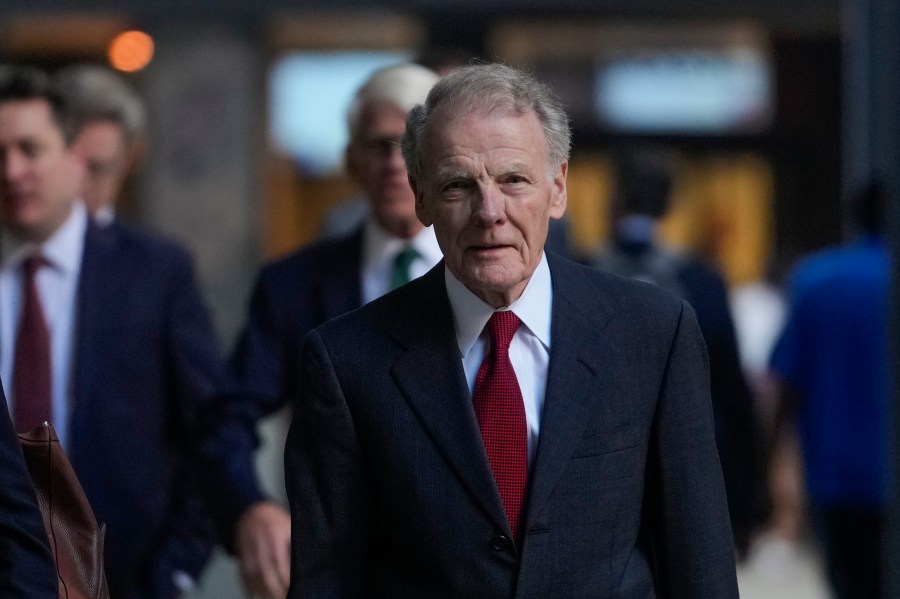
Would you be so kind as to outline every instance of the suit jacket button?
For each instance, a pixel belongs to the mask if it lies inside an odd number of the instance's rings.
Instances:
[[[491,540],[491,548],[496,551],[506,551],[510,549],[512,545],[512,541],[506,535],[500,534],[502,535],[498,535]]]

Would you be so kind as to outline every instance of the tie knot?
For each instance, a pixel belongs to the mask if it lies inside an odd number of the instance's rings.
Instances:
[[[32,279],[39,269],[43,266],[49,264],[45,257],[39,253],[30,255],[23,260],[23,269],[26,279]]]
[[[391,288],[394,289],[409,282],[412,278],[410,272],[410,267],[413,261],[420,256],[418,251],[411,246],[406,246],[395,256],[391,282]]]
[[[511,341],[521,322],[519,318],[511,311],[495,311],[490,318],[488,323],[488,327],[494,347],[499,350],[508,351]]]
[[[419,255],[418,251],[413,246],[406,246],[395,256],[395,264],[396,268],[401,268],[407,270],[411,264]]]

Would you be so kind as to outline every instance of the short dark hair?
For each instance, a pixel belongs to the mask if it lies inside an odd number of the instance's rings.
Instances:
[[[39,68],[28,66],[7,64],[0,66],[0,104],[16,101],[45,100],[50,107],[53,119],[60,130],[67,145],[73,141],[77,133],[77,124],[68,101],[52,81],[48,74]]]

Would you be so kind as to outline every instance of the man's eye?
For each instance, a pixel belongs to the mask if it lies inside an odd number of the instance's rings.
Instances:
[[[444,190],[457,190],[464,189],[468,187],[468,182],[459,180],[449,182],[444,186]]]
[[[22,152],[25,156],[29,157],[33,157],[38,154],[40,149],[38,145],[33,143],[24,143],[21,147]]]
[[[401,148],[400,138],[371,138],[373,139],[362,140],[361,145],[365,151],[371,154],[381,156],[389,156],[395,151],[399,151]]]

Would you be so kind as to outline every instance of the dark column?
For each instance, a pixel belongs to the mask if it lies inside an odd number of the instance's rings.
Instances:
[[[146,224],[185,243],[195,254],[201,284],[225,341],[229,344],[242,319],[249,287],[259,261],[262,197],[261,172],[264,136],[265,73],[261,47],[237,25],[181,22],[152,31],[158,47],[153,62],[142,76],[152,133],[137,217]]]
[[[886,536],[885,559],[886,586],[884,597],[900,597],[900,570],[896,566],[900,561],[900,273],[900,168],[900,2],[896,0],[869,0],[872,4],[873,36],[877,41],[876,52],[873,57],[874,85],[875,92],[873,104],[874,120],[874,160],[876,171],[885,181],[889,194],[887,210],[887,222],[894,266],[893,275],[890,329],[891,373],[893,377],[891,454],[893,462],[891,472],[891,501],[888,513],[888,532]]]
[[[900,569],[893,567],[900,562],[900,438],[900,278],[897,267],[900,262],[900,3],[896,0],[843,0],[844,46],[844,187],[845,209],[850,192],[869,177],[878,176],[887,188],[886,224],[894,266],[889,321],[890,364],[893,381],[891,404],[891,452],[890,501],[888,507],[884,551],[885,597],[900,597]]]

